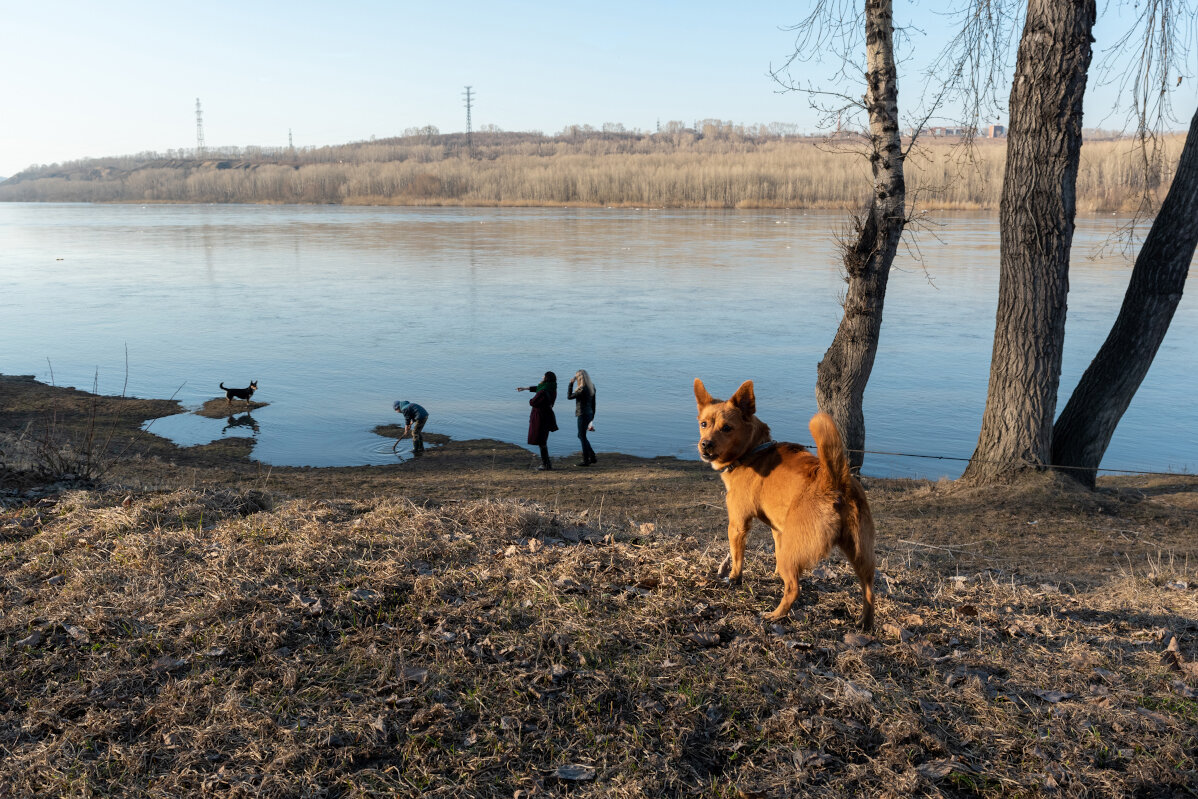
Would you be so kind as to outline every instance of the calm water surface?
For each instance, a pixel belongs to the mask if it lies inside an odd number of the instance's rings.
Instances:
[[[565,381],[577,368],[588,368],[598,387],[596,450],[695,458],[693,378],[700,375],[716,396],[728,396],[744,378],[756,381],[759,410],[777,438],[808,442],[816,367],[839,324],[841,279],[833,240],[845,217],[837,212],[727,212],[609,209],[438,209],[239,206],[113,206],[78,204],[0,204],[0,371],[69,385],[120,394],[127,376],[131,396],[176,397],[191,409],[220,394],[218,383],[241,386],[256,378],[265,409],[219,421],[188,413],[153,421],[151,431],[189,446],[227,435],[254,436],[253,458],[272,465],[392,464],[391,442],[370,431],[400,418],[390,408],[395,398],[419,402],[432,412],[428,429],[460,439],[489,437],[524,444],[529,396],[515,392],[551,368],[562,380],[557,410],[562,430],[549,438],[555,457],[577,452],[572,403],[565,400]],[[881,344],[866,398],[868,448],[968,458],[976,442],[985,396],[998,284],[997,222],[991,214],[937,214],[937,233],[918,236],[918,257],[906,252],[891,275]],[[1193,369],[1198,307],[1192,292],[1181,303],[1160,353],[1115,436],[1103,465],[1110,469],[1198,470],[1198,382]],[[1075,241],[1061,405],[1110,328],[1130,275],[1130,262],[1092,256],[1123,219],[1080,218]],[[959,476],[960,462],[866,455],[867,475]]]

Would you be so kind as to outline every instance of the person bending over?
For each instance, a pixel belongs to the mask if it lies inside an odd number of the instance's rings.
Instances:
[[[418,404],[400,400],[394,403],[393,407],[395,411],[402,414],[406,423],[404,430],[396,441],[396,445],[406,435],[411,433],[413,440],[413,455],[420,455],[424,453],[424,445],[422,432],[428,419],[428,412]]]

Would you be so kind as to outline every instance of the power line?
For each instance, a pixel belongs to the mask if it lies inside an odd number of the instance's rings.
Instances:
[[[205,150],[205,144],[203,126],[203,121],[201,103],[200,99],[196,97],[196,133],[197,145],[196,150],[197,158],[203,157]]]
[[[472,91],[472,86],[466,85],[464,93],[466,112],[466,130],[468,150],[473,153],[472,136],[472,128],[471,117],[473,101],[475,95]]]

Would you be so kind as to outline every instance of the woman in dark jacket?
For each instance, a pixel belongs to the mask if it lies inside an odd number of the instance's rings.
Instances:
[[[596,412],[596,392],[594,384],[586,370],[579,369],[568,385],[568,399],[576,400],[576,417],[578,433],[582,449],[582,461],[577,465],[585,467],[592,465],[597,462],[596,455],[587,438],[587,432],[595,430],[592,423]]]
[[[526,390],[535,392],[529,403],[531,408],[527,443],[531,445],[535,444],[539,447],[542,463],[538,470],[553,470],[547,448],[548,433],[558,430],[553,405],[556,399],[556,377],[553,371],[547,371],[541,383],[535,386],[517,388],[518,392]]]

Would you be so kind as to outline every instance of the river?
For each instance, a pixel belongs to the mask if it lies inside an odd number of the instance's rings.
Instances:
[[[843,212],[622,209],[461,209],[313,206],[15,204],[0,204],[0,371],[117,395],[178,398],[189,410],[222,393],[217,384],[243,386],[257,379],[264,408],[217,421],[188,413],[156,420],[148,429],[188,446],[226,435],[252,435],[254,459],[270,465],[352,465],[394,463],[390,442],[370,430],[400,420],[391,403],[402,398],[428,407],[430,432],[524,443],[529,395],[514,391],[553,369],[560,378],[559,431],[550,437],[550,452],[560,458],[579,450],[565,381],[579,368],[588,369],[597,386],[596,450],[695,458],[693,379],[701,376],[714,395],[726,398],[745,379],[755,380],[759,413],[779,440],[807,442],[817,365],[838,326],[843,286],[834,239],[846,226]],[[985,397],[998,285],[998,226],[994,214],[956,212],[933,214],[907,242],[891,275],[880,346],[865,401],[868,450],[968,459],[976,442]],[[1193,342],[1198,339],[1198,303],[1186,295],[1153,366],[1121,424],[1102,465],[1109,469],[1193,472],[1198,466],[1198,414]],[[1126,219],[1081,216],[1075,238],[1060,407],[1114,321],[1132,268],[1129,260],[1102,247]],[[963,461],[867,454],[864,472],[877,476],[956,477]]]

